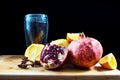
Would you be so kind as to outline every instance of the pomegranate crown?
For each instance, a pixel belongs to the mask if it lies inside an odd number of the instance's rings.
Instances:
[[[81,38],[85,38],[85,36],[84,32],[81,32],[80,34]]]

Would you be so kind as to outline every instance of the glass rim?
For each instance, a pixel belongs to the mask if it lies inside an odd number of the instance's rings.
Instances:
[[[26,14],[25,17],[36,16],[43,16],[47,17],[47,14],[43,13],[28,13],[30,14]]]

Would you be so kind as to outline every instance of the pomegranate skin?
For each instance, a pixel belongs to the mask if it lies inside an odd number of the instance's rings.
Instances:
[[[78,67],[89,68],[95,65],[99,60],[102,56],[103,52],[103,48],[100,42],[94,38],[90,37],[80,36],[82,37],[77,40],[71,42],[68,47],[70,58],[71,62],[76,66]]]

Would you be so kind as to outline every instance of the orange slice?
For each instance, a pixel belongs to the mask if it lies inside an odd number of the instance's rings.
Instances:
[[[25,57],[28,57],[28,60],[35,61],[40,61],[40,54],[44,46],[43,44],[38,44],[32,43],[34,44],[29,45],[25,51],[25,55],[24,53]]]
[[[67,33],[66,38],[68,41],[69,42],[73,41],[74,40],[78,40],[80,38],[80,34],[82,33]]]
[[[68,40],[66,39],[56,39],[58,40],[54,40],[49,43],[51,44],[55,44],[59,46],[66,46],[66,48],[69,44]]]
[[[111,53],[108,54],[100,59],[99,62],[102,67],[108,69],[116,69],[117,67],[117,62],[115,56]]]

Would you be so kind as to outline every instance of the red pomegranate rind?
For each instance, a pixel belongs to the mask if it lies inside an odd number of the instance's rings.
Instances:
[[[59,46],[54,44],[46,44],[41,53],[40,60],[41,65],[46,69],[56,69],[62,67],[62,66],[66,60],[68,55],[68,49],[67,48],[63,46]]]
[[[71,61],[75,66],[88,68],[96,64],[102,56],[103,52],[103,50],[102,46],[99,41],[93,38],[88,37],[85,37],[81,38],[79,40],[73,41],[69,44],[68,48],[70,55]]]

